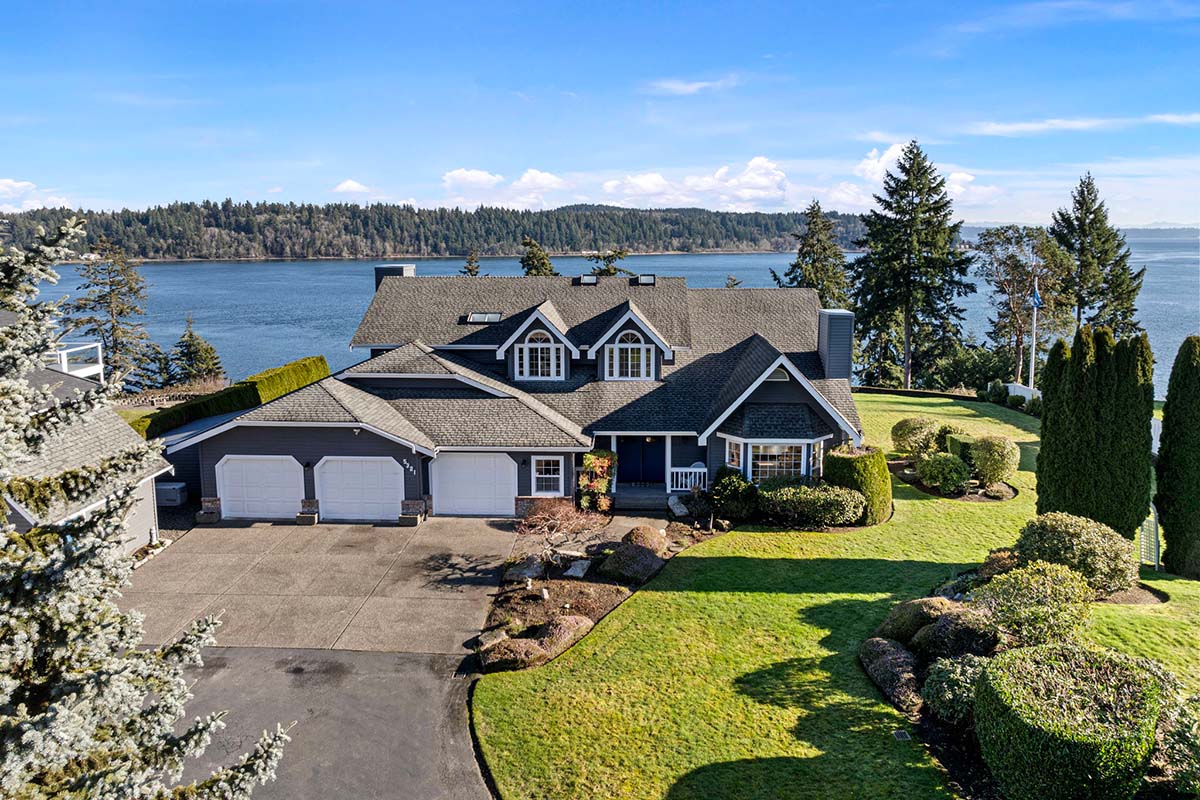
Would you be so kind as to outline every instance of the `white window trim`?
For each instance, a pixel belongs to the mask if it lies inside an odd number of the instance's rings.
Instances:
[[[535,309],[533,313],[516,329],[505,342],[495,349],[497,360],[502,359],[507,351],[529,328],[534,322],[540,322],[544,325],[546,332],[557,338],[565,347],[571,351],[573,358],[580,358],[581,354],[579,349],[566,338],[566,333],[562,331],[539,310]],[[455,345],[439,345],[438,348],[450,349]]]
[[[613,381],[643,381],[654,380],[655,366],[654,349],[653,345],[647,344],[643,336],[635,331],[623,331],[616,342],[605,346],[604,364],[605,370],[605,379]],[[621,351],[640,351],[641,355],[642,373],[637,376],[619,376]],[[637,342],[621,342],[620,338],[629,335],[637,337]]]
[[[725,448],[725,465],[740,470],[744,469],[745,460],[743,450],[743,443],[732,439],[726,439]],[[737,451],[739,463],[736,464],[731,461],[730,454],[735,451]]]
[[[517,380],[542,381],[561,381],[565,379],[565,369],[566,354],[563,345],[556,343],[553,337],[547,332],[539,329],[531,332],[527,335],[523,343],[515,346],[514,351],[515,363],[514,374]],[[552,376],[534,376],[529,374],[529,360],[533,352],[542,348],[549,349],[551,356],[551,367],[554,372]],[[546,341],[530,342],[534,336],[545,337]]]
[[[805,477],[811,477],[812,471],[812,450],[813,444],[809,442],[799,443],[775,442],[755,442],[747,446],[745,464],[745,475],[752,482],[758,483],[754,478],[754,463],[753,448],[758,447],[798,447],[802,448],[801,461],[801,469],[800,476]]]
[[[566,479],[564,458],[560,456],[553,456],[533,455],[530,460],[530,488],[531,496],[546,497],[559,497],[564,496]],[[559,463],[559,484],[558,491],[537,491],[537,466],[539,461],[553,461]]]
[[[666,359],[670,360],[673,356],[673,348],[644,317],[631,308],[595,342],[587,347],[589,359],[595,358],[596,354],[607,341],[623,329],[628,323],[632,322],[645,331],[650,337],[654,344],[662,350]]]

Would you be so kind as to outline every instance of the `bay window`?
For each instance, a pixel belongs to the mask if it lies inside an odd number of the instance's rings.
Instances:
[[[798,477],[810,475],[809,445],[787,445],[755,444],[751,446],[750,469],[750,480],[756,484],[768,478],[776,476]]]

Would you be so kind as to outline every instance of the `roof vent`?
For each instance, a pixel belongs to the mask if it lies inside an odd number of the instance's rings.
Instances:
[[[598,276],[593,274],[580,275],[579,281],[580,285],[598,285]]]
[[[501,313],[494,311],[474,311],[467,314],[467,322],[474,324],[489,324],[499,322],[501,318]]]
[[[637,285],[656,285],[656,274],[639,274],[636,279]]]

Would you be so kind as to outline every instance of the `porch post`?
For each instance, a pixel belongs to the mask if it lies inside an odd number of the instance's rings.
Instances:
[[[667,494],[670,494],[672,486],[672,437],[669,433],[665,438],[665,468],[666,490]]]
[[[616,494],[617,475],[617,471],[620,467],[618,462],[612,471],[610,493],[612,494]],[[614,455],[614,459],[616,458],[617,446],[617,436],[613,433],[610,437],[610,450]]]

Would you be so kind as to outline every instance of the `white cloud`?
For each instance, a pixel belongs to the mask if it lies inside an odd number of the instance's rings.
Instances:
[[[501,183],[504,179],[502,175],[489,173],[485,170],[459,168],[443,173],[442,183],[448,192],[457,193],[490,189]]]
[[[275,186],[267,189],[266,188],[266,192],[274,194],[283,192],[283,187],[279,186]]]
[[[601,184],[604,192],[624,204],[644,207],[691,205],[729,210],[744,211],[763,209],[776,209],[786,207],[789,188],[788,177],[777,163],[763,156],[758,156],[749,160],[741,171],[735,173],[731,166],[722,166],[710,174],[700,175],[686,175],[672,179],[659,172],[649,172],[629,175],[619,179],[610,179]]]
[[[51,190],[41,190],[34,182],[0,177],[0,213],[15,213],[42,208],[72,207],[74,205],[69,198],[55,193]]]
[[[874,148],[853,169],[854,174],[869,181],[873,184],[881,184],[887,171],[893,168],[905,146],[903,143],[894,143],[881,153],[878,148]]]
[[[982,206],[988,204],[1003,192],[999,187],[992,185],[975,185],[976,175],[960,170],[950,171],[946,178],[946,189],[953,201],[960,206]]]
[[[873,195],[867,188],[849,181],[842,181],[826,191],[825,195],[827,199],[827,210],[848,211],[864,211],[872,207],[874,203]]]
[[[1037,120],[1006,122],[985,121],[972,124],[966,128],[966,132],[977,135],[1011,137],[1048,133],[1062,131],[1085,131],[1126,128],[1143,125],[1172,125],[1179,126],[1200,125],[1200,113],[1167,113],[1132,117],[1053,118]]]
[[[647,86],[648,91],[655,94],[682,96],[694,95],[706,91],[719,91],[733,88],[739,84],[739,78],[733,73],[714,80],[685,80],[674,78],[667,78],[651,81]]]
[[[334,193],[357,194],[363,194],[372,192],[373,190],[367,186],[353,179],[346,179],[335,186],[332,190]]]
[[[4,178],[0,178],[0,197],[7,198],[12,198],[27,194],[35,190],[36,186],[33,182]]]
[[[872,142],[884,144],[889,144],[901,140],[906,140],[908,137],[898,135],[883,131],[873,130],[856,135],[855,139],[862,141]]]
[[[545,192],[564,188],[568,185],[564,179],[551,173],[530,168],[523,173],[520,178],[513,182],[512,187],[520,191]]]

